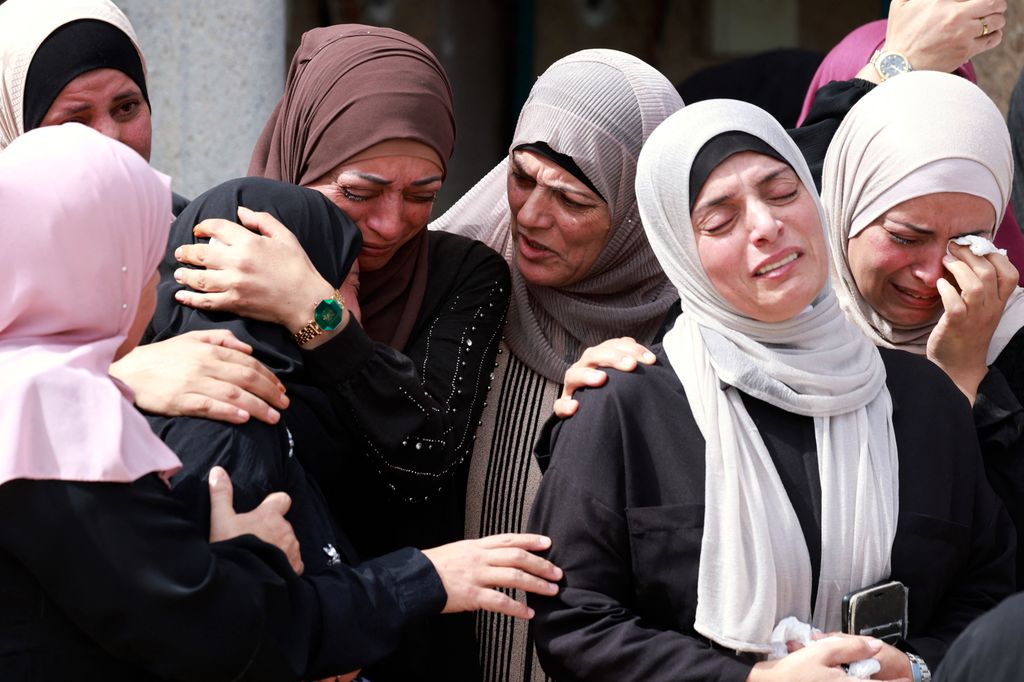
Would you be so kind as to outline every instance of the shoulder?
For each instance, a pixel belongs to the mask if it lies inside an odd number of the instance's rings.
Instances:
[[[436,265],[448,269],[454,267],[467,272],[481,269],[490,274],[503,276],[506,281],[509,277],[507,264],[499,254],[482,242],[459,235],[441,231],[431,230],[428,234],[431,265]]]
[[[597,444],[611,448],[618,442],[623,450],[638,442],[655,441],[670,437],[670,432],[687,432],[686,426],[693,421],[683,387],[659,344],[652,347],[658,361],[653,365],[640,365],[632,372],[604,369],[608,376],[606,384],[597,388],[582,389],[576,395],[580,407],[574,416],[559,423],[552,431],[553,468],[557,463],[557,451],[584,443]],[[672,419],[664,419],[665,415],[673,415]]]
[[[886,370],[886,383],[894,403],[907,403],[937,405],[963,403],[968,405],[965,397],[943,370],[925,357],[901,350],[880,348],[879,351]]]

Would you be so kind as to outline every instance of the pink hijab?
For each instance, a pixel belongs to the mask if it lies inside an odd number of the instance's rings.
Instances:
[[[809,86],[797,124],[802,125],[810,110],[817,91],[829,83],[854,78],[876,50],[884,43],[888,20],[883,19],[868,23],[854,30],[839,42],[826,56],[816,72]],[[995,244],[1000,248],[1006,249],[1008,258],[1021,273],[1020,283],[1024,287],[1024,240],[1011,207],[1009,205],[995,237]],[[968,61],[952,72],[977,85],[976,73],[972,64]]]
[[[156,437],[125,395],[127,391],[110,377],[107,370],[135,317],[142,286],[151,278],[164,251],[171,217],[169,179],[156,172],[132,149],[80,124],[35,129],[14,140],[0,155],[0,204],[3,208],[4,243],[0,253],[0,290],[5,292],[0,321],[0,484],[16,479],[129,482],[153,471],[167,476],[180,467],[180,460]]]

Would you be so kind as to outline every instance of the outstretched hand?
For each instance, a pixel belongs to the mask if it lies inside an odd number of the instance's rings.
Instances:
[[[286,408],[289,402],[284,386],[270,370],[251,356],[252,348],[239,340],[228,330],[190,332],[159,342],[137,347],[109,367],[110,374],[130,387],[135,395],[135,404],[141,409],[158,415],[200,417],[235,423],[246,422],[251,416],[273,425],[281,418],[278,410]]]
[[[268,495],[258,507],[250,512],[239,514],[235,512],[233,502],[233,489],[229,475],[222,467],[215,466],[209,472],[209,487],[211,507],[210,516],[210,543],[217,542],[248,534],[254,535],[265,542],[275,546],[283,552],[296,573],[301,574],[304,568],[300,552],[300,546],[291,525],[284,517],[291,505],[291,499],[286,493],[278,492]]]
[[[424,555],[431,561],[440,577],[448,596],[443,612],[451,613],[481,609],[526,619],[533,618],[534,612],[524,604],[501,592],[497,588],[516,589],[548,596],[556,594],[558,590],[556,582],[562,578],[562,571],[552,563],[532,553],[549,549],[551,542],[546,536],[530,534],[507,533],[451,543],[423,551]]]

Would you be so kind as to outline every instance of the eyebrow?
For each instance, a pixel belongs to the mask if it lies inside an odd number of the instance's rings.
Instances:
[[[886,220],[902,227],[909,229],[914,232],[923,235],[933,235],[936,231],[907,222],[887,217]],[[952,239],[973,235],[983,235],[991,230],[991,228],[986,229],[978,229],[965,232],[955,235]]]
[[[542,185],[550,190],[565,194],[570,193],[586,198],[592,201],[601,201],[598,197],[594,196],[592,192],[586,189],[579,189],[563,183],[556,182],[554,183],[546,183]],[[512,159],[512,163],[516,171],[522,174],[530,176],[529,174],[523,167],[516,157],[514,152]],[[536,182],[535,178],[530,177]]]
[[[350,174],[374,184],[382,185],[386,186],[391,185],[394,181],[375,175],[358,171],[347,171],[342,175]],[[432,183],[442,181],[443,177],[439,175],[435,175],[413,181],[410,184],[414,186],[422,186],[432,184]]]
[[[721,204],[733,198],[734,194],[728,193],[723,195],[706,200],[699,203],[692,210],[692,214],[706,208],[712,208]],[[780,175],[791,169],[785,165],[781,165],[777,169],[768,173],[755,183],[757,187],[761,187],[775,180]],[[800,177],[797,177],[798,182]]]
[[[91,109],[94,105],[90,102],[68,106],[63,108],[58,111],[59,115],[64,116],[77,114]],[[138,91],[133,89],[129,89],[119,93],[112,98],[112,102],[116,103],[141,95]]]

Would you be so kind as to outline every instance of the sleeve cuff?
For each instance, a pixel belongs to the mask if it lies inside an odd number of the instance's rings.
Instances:
[[[310,373],[320,385],[331,385],[348,380],[362,368],[374,354],[374,343],[355,319],[351,318],[346,327],[328,341],[315,349],[303,352],[303,358]]]
[[[388,571],[394,581],[396,595],[401,609],[408,615],[415,618],[424,617],[441,613],[447,601],[448,596],[439,575],[430,561],[420,550],[412,548],[404,548],[373,560],[380,567]]]

